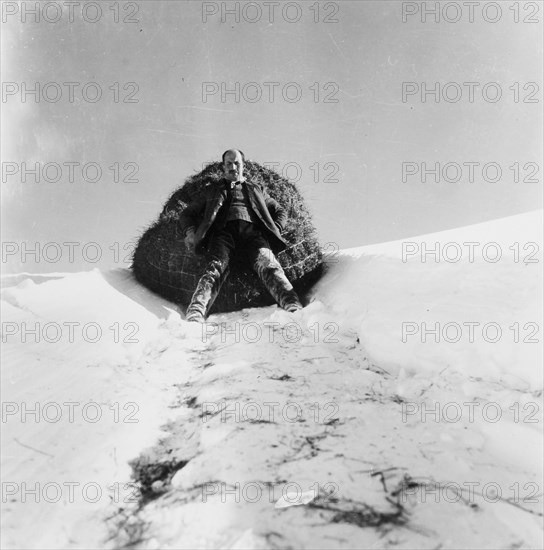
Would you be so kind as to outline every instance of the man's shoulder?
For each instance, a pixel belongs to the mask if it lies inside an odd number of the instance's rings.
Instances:
[[[213,195],[219,193],[225,189],[225,179],[215,179],[209,181],[204,184],[204,193],[208,195]]]
[[[246,179],[244,183],[245,183],[247,187],[262,192],[264,189],[263,183],[260,181],[253,179]]]

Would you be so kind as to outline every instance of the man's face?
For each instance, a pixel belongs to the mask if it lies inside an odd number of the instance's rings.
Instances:
[[[223,168],[226,179],[233,182],[239,181],[243,181],[243,177],[244,163],[241,155],[239,151],[233,151],[228,152],[225,156],[225,160],[223,166]]]

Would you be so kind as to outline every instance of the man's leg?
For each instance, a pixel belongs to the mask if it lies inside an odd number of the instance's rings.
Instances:
[[[296,311],[302,308],[299,298],[292,285],[287,278],[281,265],[270,248],[261,247],[258,250],[253,263],[253,267],[262,282],[280,307],[291,312]]]
[[[228,274],[230,253],[234,245],[232,237],[228,231],[222,230],[210,238],[206,255],[206,265],[203,273],[199,280],[196,288],[186,312],[186,320],[193,322],[204,322]]]

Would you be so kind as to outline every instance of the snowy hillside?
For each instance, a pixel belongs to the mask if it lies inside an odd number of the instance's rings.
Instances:
[[[327,548],[542,548],[542,321],[542,211],[416,238],[329,253],[329,270],[314,290],[310,305],[293,315],[274,306],[212,316],[206,326],[186,323],[176,307],[141,287],[127,270],[4,277],[2,283],[2,544],[3,548]]]

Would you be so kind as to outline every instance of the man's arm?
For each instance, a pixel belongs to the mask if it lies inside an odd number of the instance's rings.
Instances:
[[[196,199],[185,207],[180,214],[178,224],[179,229],[183,236],[186,246],[191,253],[196,254],[195,245],[195,234],[196,228],[199,224],[201,217],[201,215],[206,203],[205,197],[198,199]]]
[[[272,218],[274,222],[278,227],[280,234],[283,230],[287,221],[287,213],[285,209],[274,199],[270,197],[264,186],[261,187],[265,204],[270,213]]]
[[[206,198],[204,196],[195,200],[186,206],[182,211],[179,218],[179,228],[184,238],[191,230],[194,232],[199,224],[201,216],[206,204]]]

